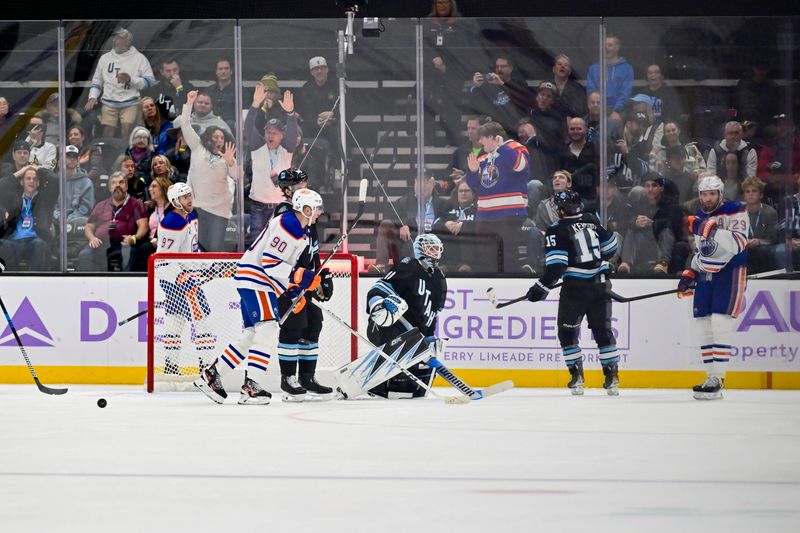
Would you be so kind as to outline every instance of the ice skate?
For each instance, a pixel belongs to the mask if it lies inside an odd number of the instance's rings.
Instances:
[[[296,376],[292,375],[281,375],[281,390],[283,391],[282,400],[286,402],[300,402],[304,401],[307,391],[307,390],[299,385]]]
[[[568,367],[571,375],[571,379],[568,384],[568,387],[571,391],[572,395],[584,395],[584,379],[582,361],[578,361],[572,366]]]
[[[227,394],[222,384],[220,376],[214,364],[201,372],[200,377],[192,383],[196,387],[212,400],[221,405],[227,397]]]
[[[312,373],[301,373],[299,376],[299,385],[306,390],[308,394],[325,397],[333,393],[333,389],[323,385],[316,381],[315,375]]]
[[[720,378],[716,376],[709,376],[704,383],[697,385],[693,388],[693,395],[696,400],[710,400],[723,399],[722,390],[724,386],[724,378]]]
[[[256,381],[250,378],[246,377],[242,389],[238,403],[240,405],[265,405],[270,403],[272,395],[261,387]]]
[[[606,390],[609,396],[619,396],[618,363],[610,363],[602,368],[605,378],[603,386]]]

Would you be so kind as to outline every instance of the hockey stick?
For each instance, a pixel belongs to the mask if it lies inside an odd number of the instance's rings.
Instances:
[[[123,320],[118,322],[118,326],[121,326],[138,318],[143,315],[145,315],[148,311],[148,309],[144,309],[139,312]]]
[[[424,389],[436,398],[440,398],[430,387],[384,352],[380,350],[365,336],[353,328],[337,315],[323,306],[318,306],[321,310],[336,321],[345,328],[352,334],[360,339],[379,355],[386,360],[392,365],[396,367],[418,385]],[[453,396],[444,398],[444,402],[449,404],[460,403],[467,403],[471,400],[466,396]]]
[[[527,300],[527,294],[513,299],[505,302],[499,302],[496,294],[493,288],[491,287],[487,289],[487,295],[489,299],[490,304],[496,309],[500,309],[519,302]],[[557,282],[551,289],[553,289],[561,286],[563,282]]]
[[[613,291],[609,290],[608,293],[612,300],[621,303],[627,303],[660,296],[674,294],[681,292],[678,288],[674,289],[645,294],[633,297],[625,297],[618,294]],[[786,274],[786,268],[754,274],[746,276],[747,280],[768,278],[781,275]]]
[[[39,390],[44,393],[54,395],[60,395],[64,394],[69,390],[66,388],[53,388],[43,385],[40,381],[30,360],[4,303],[0,296],[0,305],[10,328],[20,349],[27,366]],[[0,274],[5,270],[5,264],[1,258],[0,260]]]
[[[470,400],[476,401],[514,388],[514,382],[510,380],[498,383],[489,387],[482,389],[473,389],[459,378],[447,367],[435,357],[431,357],[425,364],[435,369],[439,375],[468,398]],[[449,402],[452,403],[468,403],[461,401],[459,402]]]
[[[357,225],[364,211],[368,184],[368,180],[365,178],[360,181],[358,202],[359,201],[357,213],[348,231],[342,234],[334,245],[333,249],[325,260],[316,272],[317,275],[324,268],[327,263],[334,255],[344,241]],[[293,310],[306,293],[306,289],[302,289],[300,293],[291,303],[288,309],[279,320],[279,325],[283,325],[291,314]]]

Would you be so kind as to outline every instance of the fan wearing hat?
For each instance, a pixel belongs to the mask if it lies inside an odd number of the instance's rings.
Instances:
[[[653,101],[651,97],[642,93],[638,93],[631,98],[627,105],[628,112],[639,114],[640,113],[644,114],[647,120],[643,122],[642,140],[646,145],[646,150],[649,155],[651,164],[655,163],[662,141],[664,130],[664,125],[662,121],[656,118],[653,108]]]
[[[275,207],[283,200],[283,195],[276,183],[280,172],[292,166],[292,154],[296,146],[298,123],[298,116],[294,108],[294,97],[291,91],[285,91],[282,100],[278,100],[274,107],[280,108],[286,117],[287,123],[276,117],[269,118],[261,131],[256,126],[259,111],[270,97],[269,93],[278,86],[265,84],[263,82],[256,85],[251,106],[245,120],[244,129],[248,139],[252,163],[252,179],[249,197],[251,199],[250,242],[258,235],[271,217]],[[275,83],[268,79],[267,83]]]
[[[45,129],[44,140],[56,146],[60,145],[59,126],[59,118],[60,110],[58,93],[51,93],[48,97],[46,101],[45,109],[36,113],[36,116],[42,118],[45,124]],[[80,124],[82,120],[81,114],[73,108],[66,108],[66,124]]]
[[[621,130],[617,127],[612,129],[612,137],[608,145],[611,152],[607,163],[611,169],[610,174],[615,175],[617,185],[621,193],[627,195],[633,187],[639,185],[643,176],[649,171],[648,156],[646,146],[641,137],[647,123],[647,116],[643,113],[630,113]]]
[[[326,141],[328,150],[334,155],[338,154],[338,114],[333,109],[339,94],[337,79],[329,75],[329,67],[325,58],[321,56],[315,56],[310,59],[308,64],[310,77],[303,85],[297,97],[297,109],[304,122],[304,127],[311,135],[322,129],[320,138]]]
[[[66,183],[67,199],[66,203],[67,209],[66,221],[70,221],[76,218],[89,216],[95,204],[94,186],[91,180],[85,171],[80,168],[79,163],[80,150],[74,145],[68,145],[65,150]],[[54,217],[56,220],[60,219],[60,200],[56,205],[54,212]]]
[[[540,141],[549,152],[556,153],[562,148],[566,137],[565,120],[563,115],[556,109],[555,104],[558,95],[556,86],[551,81],[542,81],[538,87],[534,104],[530,111],[530,115]]]
[[[104,137],[113,137],[118,125],[120,127],[122,139],[127,139],[138,118],[141,92],[156,83],[149,60],[132,45],[133,35],[127,29],[119,28],[112,33],[112,50],[102,55],[99,60],[92,79],[91,87],[85,109],[90,112],[99,100],[102,104],[101,119]]]

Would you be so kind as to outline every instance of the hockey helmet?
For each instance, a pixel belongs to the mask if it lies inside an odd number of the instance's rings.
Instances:
[[[438,264],[443,252],[443,243],[436,235],[429,233],[421,233],[414,239],[413,248],[414,257],[431,268],[435,268]]]
[[[183,209],[183,207],[180,203],[179,199],[183,196],[188,194],[192,194],[192,189],[187,183],[180,182],[170,186],[167,192],[167,196],[170,204],[177,209]]]
[[[282,190],[289,189],[300,183],[309,181],[308,175],[302,170],[293,167],[281,171],[278,176],[278,187]]]
[[[571,189],[567,189],[554,194],[554,203],[560,217],[580,215],[583,211],[584,206],[582,199],[578,193]]]
[[[700,179],[698,183],[698,195],[701,199],[700,207],[704,212],[709,213],[714,211],[721,205],[723,200],[724,184],[722,180],[717,176],[713,175],[709,175]],[[710,209],[706,208],[702,201],[702,193],[706,191],[718,191],[718,200],[714,207]]]
[[[303,213],[303,208],[307,206],[311,208],[313,212],[318,208],[322,209],[323,203],[321,196],[316,192],[310,189],[300,189],[295,191],[292,198],[293,209],[298,212]]]

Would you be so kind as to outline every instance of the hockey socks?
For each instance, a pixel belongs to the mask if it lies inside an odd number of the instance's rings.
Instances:
[[[297,373],[298,359],[298,354],[301,344],[279,343],[278,346],[278,353],[281,375],[288,376],[293,376]]]
[[[315,376],[315,370],[317,365],[319,344],[315,342],[304,342],[299,345],[298,355],[299,385],[309,393],[321,395],[331,394],[334,390],[317,382]]]

